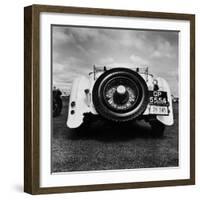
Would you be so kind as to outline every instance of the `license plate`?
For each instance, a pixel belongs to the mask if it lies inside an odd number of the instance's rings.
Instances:
[[[162,106],[167,106],[169,105],[167,97],[167,92],[161,91],[149,91],[149,105]]]
[[[150,110],[150,114],[163,115],[168,115],[168,107],[166,106],[157,106],[151,105],[150,108],[149,112]]]

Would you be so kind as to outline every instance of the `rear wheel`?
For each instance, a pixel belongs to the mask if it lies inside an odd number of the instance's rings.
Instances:
[[[151,126],[151,132],[154,137],[163,137],[164,135],[165,125],[156,119],[150,121],[149,122]]]
[[[128,121],[136,118],[142,114],[145,110],[147,106],[148,102],[148,89],[145,80],[136,72],[130,69],[124,68],[114,68],[103,73],[96,81],[94,85],[93,90],[92,96],[94,105],[97,112],[103,117],[110,120],[119,122]]]

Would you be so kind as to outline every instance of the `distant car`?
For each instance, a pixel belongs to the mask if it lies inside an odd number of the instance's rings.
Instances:
[[[120,123],[143,119],[151,125],[152,129],[152,133],[156,136],[162,136],[164,132],[165,126],[169,126],[174,123],[171,93],[170,88],[166,80],[160,77],[155,77],[151,74],[148,73],[148,68],[115,68],[107,69],[106,67],[98,68],[94,67],[93,72],[89,73],[88,77],[82,76],[76,78],[73,82],[70,98],[68,114],[67,125],[70,128],[78,128],[84,121],[84,117],[86,113],[90,113],[93,115],[101,115],[104,119]]]
[[[63,106],[61,97],[62,93],[59,89],[55,89],[54,87],[53,92],[53,117],[59,116],[62,110],[62,108]]]

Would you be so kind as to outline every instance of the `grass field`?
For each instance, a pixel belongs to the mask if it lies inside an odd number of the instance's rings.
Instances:
[[[118,125],[112,126],[104,121],[98,120],[91,125],[88,129],[81,129],[83,130],[78,132],[69,129],[66,125],[68,105],[68,99],[64,97],[63,102],[64,106],[61,115],[53,119],[52,141],[52,145],[51,149],[52,153],[52,172],[82,171],[101,170],[124,169],[144,168],[165,167],[178,166],[178,103],[173,104],[175,122],[173,126],[167,127],[163,138],[155,138],[150,135],[150,127],[147,123],[143,122],[132,123],[131,125],[121,126]]]

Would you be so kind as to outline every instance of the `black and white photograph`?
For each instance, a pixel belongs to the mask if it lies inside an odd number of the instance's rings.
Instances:
[[[52,124],[51,135],[51,173],[66,172],[74,172],[130,169],[174,167],[179,167],[179,72],[179,31],[134,29],[83,26],[51,25],[51,90],[52,95],[51,106],[51,120]]]
[[[195,16],[191,14],[126,10],[40,5],[33,5],[25,8],[24,28],[25,34],[24,54],[25,92],[24,107],[25,111],[24,158],[24,168],[25,192],[33,194],[41,194],[139,188],[185,185],[195,185]]]

